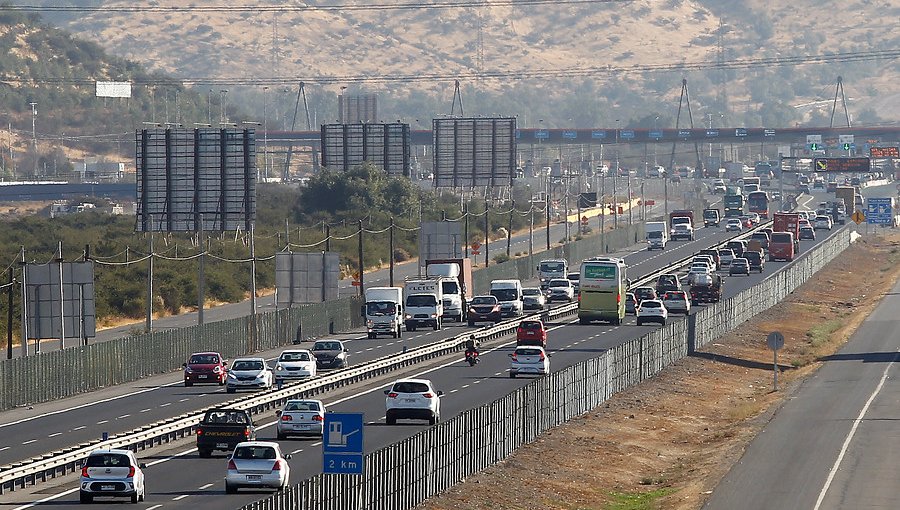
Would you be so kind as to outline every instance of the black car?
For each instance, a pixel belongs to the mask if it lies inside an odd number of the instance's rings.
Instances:
[[[741,257],[733,260],[729,270],[729,275],[743,274],[749,276],[750,272],[750,267],[748,259]]]
[[[735,257],[742,257],[745,250],[746,246],[745,242],[740,240],[733,240],[726,243],[725,247],[732,250],[734,253]]]
[[[470,302],[467,314],[468,325],[471,327],[476,325],[476,322],[484,322],[488,321],[498,323],[501,321],[501,310],[499,302],[495,296],[475,296]]]
[[[804,226],[800,228],[799,239],[802,240],[816,240],[815,231],[813,227]]]
[[[760,274],[763,271],[765,263],[765,258],[761,252],[753,251],[748,251],[743,254],[743,258],[747,259],[751,271],[758,271]]]
[[[639,287],[632,290],[635,297],[637,303],[639,306],[641,302],[645,300],[652,300],[657,299],[657,295],[656,290],[652,287]]]
[[[349,350],[344,345],[342,341],[334,340],[321,340],[315,342],[311,350],[316,359],[316,365],[318,369],[340,368],[346,368],[350,366],[349,361]]]

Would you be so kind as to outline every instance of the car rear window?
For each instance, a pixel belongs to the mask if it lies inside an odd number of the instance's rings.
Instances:
[[[540,289],[532,288],[526,288],[524,289],[523,290],[523,295],[528,296],[537,296],[541,295],[541,293]]]
[[[525,321],[520,324],[520,326],[524,329],[534,329],[538,330],[542,329],[542,325],[540,322],[532,321]]]
[[[475,297],[472,301],[472,305],[492,305],[497,303],[498,301],[496,297],[490,296],[491,297],[484,296],[480,297]]]
[[[86,467],[126,467],[131,465],[128,456],[122,454],[108,453],[104,453],[102,454],[93,454],[89,456],[85,464]]]
[[[537,355],[541,354],[541,350],[533,348],[519,348],[514,352],[518,355]]]
[[[318,402],[308,401],[292,401],[287,403],[284,410],[287,411],[319,411],[320,407]]]
[[[208,411],[204,421],[207,423],[216,424],[248,424],[247,416],[242,412],[236,411],[218,410]]]
[[[405,381],[407,382],[398,382],[394,384],[393,391],[399,393],[424,393],[429,391],[428,385],[423,383]]]
[[[337,342],[318,342],[314,345],[313,350],[341,350],[341,344]]]
[[[189,364],[219,364],[219,357],[215,355],[192,355],[189,361]]]
[[[661,304],[655,301],[647,301],[641,304],[642,307],[651,308],[658,308],[662,305]]]
[[[236,448],[233,458],[243,460],[259,459],[266,460],[273,460],[277,458],[276,452],[274,448],[266,446],[245,446]]]

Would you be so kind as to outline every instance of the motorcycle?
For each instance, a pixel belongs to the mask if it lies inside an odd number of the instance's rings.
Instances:
[[[465,356],[465,361],[469,363],[470,366],[474,366],[475,364],[479,362],[478,355],[478,350],[472,351],[466,351]]]

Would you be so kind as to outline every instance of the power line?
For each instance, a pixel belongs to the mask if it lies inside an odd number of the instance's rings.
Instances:
[[[150,5],[140,6],[119,5],[107,6],[48,6],[38,5],[0,6],[0,11],[21,12],[72,12],[169,13],[189,13],[270,12],[282,13],[287,12],[337,11],[382,11],[391,10],[450,9],[480,7],[509,6],[522,7],[565,4],[572,5],[587,5],[629,3],[634,0],[493,0],[486,4],[481,0],[439,1],[431,3],[410,2],[392,3],[380,3],[364,5],[354,4],[271,6],[257,5],[178,6],[154,6]]]
[[[682,62],[625,66],[582,66],[554,69],[502,70],[479,72],[475,70],[458,72],[453,74],[443,73],[374,76],[362,74],[354,75],[331,75],[265,78],[221,77],[186,77],[179,79],[160,79],[134,80],[135,84],[154,86],[181,84],[225,85],[242,86],[273,86],[288,85],[300,82],[327,85],[351,83],[367,84],[451,81],[462,79],[475,79],[518,80],[542,78],[587,77],[593,76],[617,74],[763,68],[769,67],[891,60],[900,57],[900,49],[809,55],[785,56],[734,60],[726,62],[712,61]],[[34,80],[7,78],[6,82],[27,83],[93,85],[95,80],[62,78]]]

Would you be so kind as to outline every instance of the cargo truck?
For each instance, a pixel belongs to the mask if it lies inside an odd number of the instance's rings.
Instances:
[[[856,199],[855,188],[851,186],[838,186],[835,191],[835,195],[836,199],[843,200],[845,208],[845,216],[853,214],[856,206]],[[845,217],[841,224],[846,223]]]
[[[443,277],[408,279],[405,283],[405,301],[404,320],[406,331],[413,332],[420,326],[429,326],[436,330],[441,329],[443,313]]]
[[[723,199],[724,209],[724,215],[726,218],[739,217],[744,214],[744,198],[740,191],[730,187],[726,192],[726,194]]]
[[[719,227],[721,219],[718,208],[708,208],[703,210],[704,227],[708,227],[712,226]]]
[[[375,339],[379,334],[390,335],[394,338],[399,338],[401,334],[401,325],[403,321],[403,289],[398,287],[372,287],[365,290],[365,304],[363,308],[363,314],[365,318],[368,338]]]
[[[562,259],[554,259],[550,260],[544,260],[535,268],[537,270],[541,288],[546,290],[548,282],[552,279],[557,278],[566,278],[568,273],[568,264],[566,260]]]
[[[469,300],[473,297],[472,272],[471,260],[467,258],[459,258],[457,259],[430,259],[426,261],[426,276],[431,277],[443,277],[442,289],[443,297],[444,317],[453,318],[461,323],[466,315]]]
[[[648,250],[657,249],[664,250],[668,240],[668,230],[665,222],[659,221],[657,222],[646,222],[645,226],[646,238],[648,245]]]
[[[797,213],[788,213],[778,212],[773,214],[773,233],[770,239],[768,247],[769,257],[770,261],[781,259],[783,260],[792,261],[799,250],[799,241],[800,215]],[[783,234],[790,234],[789,236]]]

